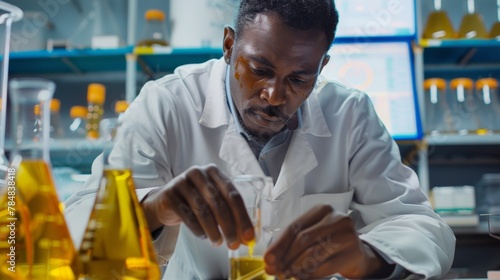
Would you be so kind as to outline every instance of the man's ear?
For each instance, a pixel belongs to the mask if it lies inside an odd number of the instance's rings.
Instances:
[[[230,27],[225,25],[224,29],[223,48],[223,55],[225,60],[227,64],[230,64],[230,60],[232,52],[233,45],[235,40],[235,34],[234,30]]]
[[[330,59],[330,55],[326,54],[323,60],[320,68],[320,72],[322,71],[323,67],[327,65]]]

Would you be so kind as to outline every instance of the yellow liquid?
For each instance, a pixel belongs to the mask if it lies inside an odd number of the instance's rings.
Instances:
[[[130,170],[118,170],[104,169],[103,176],[84,236],[80,250],[80,254],[83,265],[83,274],[86,279],[101,279],[105,280],[112,279],[160,279],[160,271],[152,243],[150,232],[141,206],[138,201]]]
[[[137,46],[152,46],[157,45],[164,46],[168,46],[169,44],[167,41],[158,39],[146,39],[137,43]]]
[[[491,28],[490,34],[490,38],[500,40],[500,21],[496,21]]]
[[[428,39],[453,39],[456,37],[456,33],[450,20],[446,12],[444,11],[435,11],[430,13],[427,19],[423,34],[423,38]]]
[[[249,242],[247,246],[248,246],[248,253],[249,257],[253,257],[253,255],[255,244],[255,240],[253,240]]]
[[[58,198],[49,167],[44,161],[26,160],[21,162],[12,179],[17,189],[14,199],[15,205],[10,208],[6,207],[10,201],[8,193],[4,193],[0,199],[0,258],[1,262],[0,279],[61,279],[65,280],[76,279],[79,272],[79,264],[75,249],[64,218],[61,205]],[[12,258],[7,256],[11,251],[15,251],[15,273],[9,270],[12,266],[6,262]],[[15,234],[15,244],[8,244],[7,236]],[[15,229],[11,230],[7,225],[15,222]],[[11,246],[15,246],[15,250],[11,250]],[[15,220],[9,219],[13,217],[17,218]]]
[[[480,39],[486,39],[490,36],[485,26],[481,15],[477,13],[472,14],[467,14],[463,16],[460,26],[458,34],[459,38],[473,39],[471,38]]]
[[[86,128],[87,132],[87,138],[92,139],[97,139],[100,137],[99,126],[101,120],[104,113],[104,112],[103,108],[101,104],[90,104],[88,107],[88,111]]]
[[[265,266],[264,261],[262,257],[241,257],[237,258],[231,258],[230,262],[231,280],[247,280],[252,279],[261,280],[274,279],[274,277],[266,274],[264,270]]]

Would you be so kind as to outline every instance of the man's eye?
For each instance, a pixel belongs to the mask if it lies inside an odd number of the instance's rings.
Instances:
[[[265,76],[269,75],[269,71],[265,69],[260,69],[252,68],[252,70],[254,73],[255,74],[261,76]]]
[[[298,77],[290,77],[289,80],[293,83],[299,85],[306,83],[306,80],[302,79]]]

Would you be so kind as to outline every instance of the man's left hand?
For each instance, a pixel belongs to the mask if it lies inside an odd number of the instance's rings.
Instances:
[[[266,265],[266,272],[271,275],[283,276],[287,278],[292,277],[299,279],[319,278],[339,274],[344,277],[357,279],[368,277],[388,277],[394,268],[394,265],[390,265],[377,253],[369,246],[360,240],[354,227],[352,219],[347,215],[335,212],[330,205],[319,205],[307,212],[296,220],[282,233],[281,237],[269,247],[264,257]]]

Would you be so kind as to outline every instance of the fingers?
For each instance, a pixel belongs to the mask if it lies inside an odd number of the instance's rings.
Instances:
[[[188,209],[185,209],[183,219],[188,227],[197,223],[200,225],[205,235],[216,245],[220,245],[222,242],[222,237],[219,231],[216,217],[211,208],[210,203],[213,204],[213,200],[208,193],[209,191],[205,190],[207,185],[211,184],[200,170],[193,169],[186,173],[186,183],[181,187],[176,188],[177,193],[187,202]],[[184,205],[178,205],[181,207]]]
[[[236,223],[236,227],[238,234],[238,239],[240,243],[245,243],[254,239],[255,238],[255,234],[251,220],[248,214],[243,200],[240,194],[230,180],[226,179],[216,168],[212,168],[208,170],[209,177],[210,175],[214,181],[221,191],[221,193],[227,203],[233,218]],[[229,224],[229,226],[234,226],[234,224]]]
[[[275,274],[276,272],[283,271],[284,264],[282,261],[289,252],[292,247],[291,246],[299,233],[321,221],[324,217],[333,212],[333,208],[328,205],[320,205],[313,208],[301,216],[286,229],[278,240],[269,247],[264,257],[266,264],[266,271],[271,274]]]
[[[349,261],[350,257],[343,255],[336,255],[321,262],[313,258],[309,257],[305,257],[303,262],[299,265],[295,265],[291,270],[284,274],[285,278],[304,279],[318,279],[338,273],[344,276],[345,275],[335,268],[342,267],[346,267],[346,264],[350,266],[349,270],[353,271],[358,268],[349,265]],[[312,253],[313,249],[312,249],[307,252],[310,254]],[[358,278],[352,278],[355,279],[360,279]],[[331,272],[336,271],[338,272]]]
[[[191,231],[196,235],[200,237],[208,237],[213,244],[220,245],[225,238],[229,248],[235,249],[242,243],[246,243],[254,238],[254,230],[241,196],[229,179],[220,172],[214,165],[203,167],[198,167],[192,168],[171,181],[172,186],[165,190],[164,194],[167,207],[163,207],[175,212]]]
[[[189,203],[185,200],[183,196],[178,193],[175,189],[169,189],[166,193],[164,198],[167,205],[171,206],[176,205],[175,207],[170,207],[173,212],[178,216],[193,233],[195,235],[201,238],[205,239],[207,236],[198,221],[198,218],[194,214]],[[164,224],[168,224],[164,221],[163,222]]]
[[[348,256],[355,252],[349,248],[349,239],[353,239],[340,233],[335,233],[330,234],[324,230],[317,238],[314,244],[310,245],[307,247],[301,247],[297,255],[290,259],[285,260],[286,264],[281,272],[288,278],[289,277],[295,276],[302,279],[309,278],[304,275],[320,275],[324,276],[345,270],[345,263],[337,263],[336,265],[332,265],[332,259],[342,256],[341,260],[345,260],[349,262],[352,258]],[[317,271],[325,263],[330,263],[328,274],[323,274]],[[291,246],[298,246],[295,243]]]
[[[352,225],[352,221],[349,217],[342,215],[334,215],[330,213],[317,223],[297,234],[293,243],[292,243],[288,252],[281,261],[284,264],[283,269],[289,268],[295,264],[300,263],[300,258],[297,258],[303,253],[305,249],[317,246],[314,257],[316,259],[324,259],[324,256],[320,254],[323,250],[330,255],[328,257],[341,251],[343,247],[347,246],[353,242],[357,245],[359,241]]]

